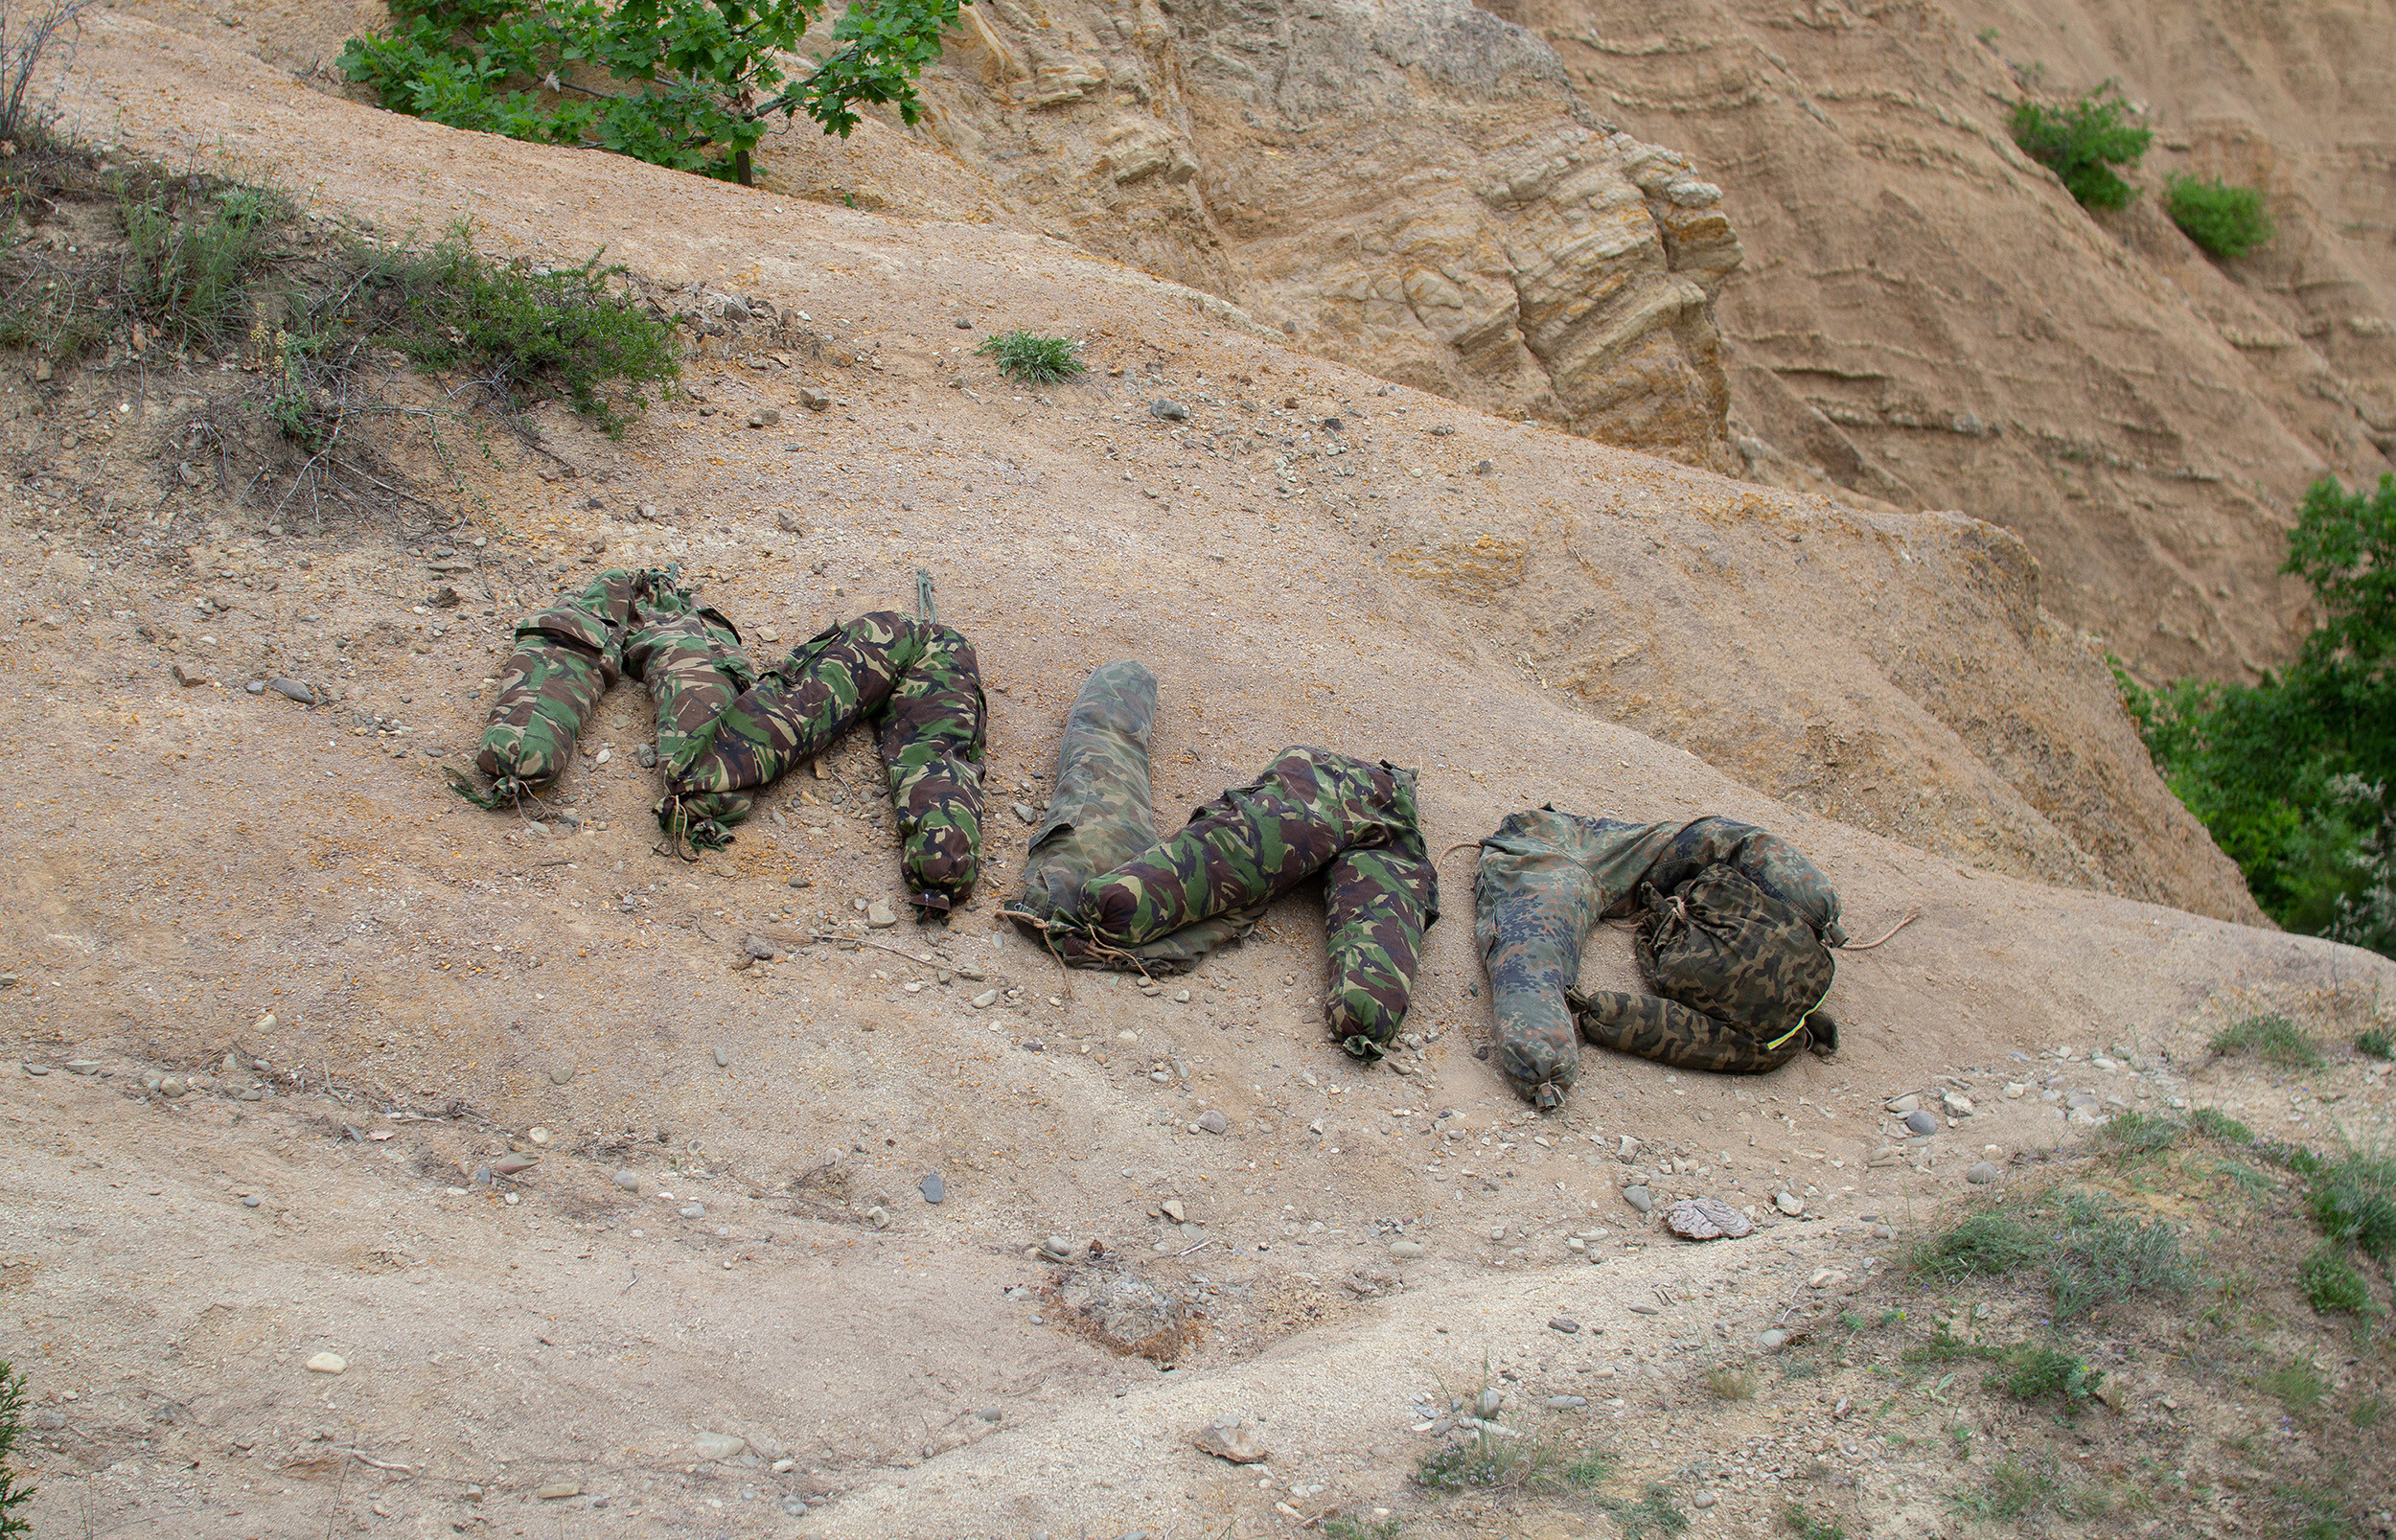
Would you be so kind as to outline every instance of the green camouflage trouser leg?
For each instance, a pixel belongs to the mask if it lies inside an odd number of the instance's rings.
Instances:
[[[625,650],[627,673],[645,681],[655,709],[658,765],[670,790],[657,809],[660,825],[668,834],[700,848],[719,848],[727,840],[726,828],[748,815],[749,798],[711,800],[677,797],[676,793],[682,769],[706,752],[723,716],[758,678],[758,670],[728,619],[686,594],[676,594],[644,608]]]
[[[495,809],[554,779],[570,763],[583,722],[623,671],[623,642],[637,604],[654,592],[675,588],[671,576],[659,572],[611,570],[598,574],[581,593],[517,626],[515,650],[498,682],[475,763],[495,783],[486,794],[456,770],[446,772],[454,790],[483,807]]]
[[[1476,936],[1492,988],[1499,1067],[1519,1092],[1544,1112],[1558,1106],[1578,1073],[1578,1038],[1695,1068],[1774,1068],[1787,1056],[1748,1047],[1749,1033],[1670,1000],[1600,991],[1578,1012],[1573,999],[1586,938],[1601,918],[1630,911],[1644,882],[1669,893],[1716,865],[1728,865],[1812,927],[1842,942],[1836,895],[1809,860],[1769,832],[1720,818],[1642,824],[1540,810],[1511,815],[1485,840],[1476,889]],[[1797,1004],[1801,1012],[1818,1001],[1818,992]]]
[[[943,625],[882,611],[827,630],[791,653],[719,708],[688,753],[667,763],[669,793],[658,809],[661,825],[682,818],[696,842],[721,841],[725,829],[749,815],[750,792],[820,753],[860,719],[875,724],[903,846],[903,863],[912,903],[941,912],[968,898],[978,878],[982,795],[979,769],[985,747],[986,708],[974,649],[961,632]]]
[[[1198,809],[1181,832],[1094,877],[1072,870],[1072,845],[1054,839],[1056,819],[1042,834],[1049,855],[1029,868],[1039,884],[1009,908],[1070,963],[1132,969],[1151,966],[1144,953],[1178,942],[1193,928],[1212,927],[1157,960],[1181,967],[1211,946],[1245,932],[1270,902],[1319,871],[1325,874],[1327,940],[1332,979],[1325,1009],[1331,1030],[1352,1055],[1374,1058],[1394,1036],[1406,1011],[1425,929],[1437,919],[1437,877],[1420,836],[1411,772],[1319,749],[1294,747],[1278,756],[1255,784],[1233,790]],[[1141,816],[1089,816],[1097,788],[1136,777],[1145,793],[1146,734],[1154,707],[1154,679],[1136,665],[1111,665],[1094,676],[1077,701],[1058,786],[1093,826],[1092,850],[1108,850],[1135,836]],[[1058,903],[1076,876],[1081,878],[1077,900]]]

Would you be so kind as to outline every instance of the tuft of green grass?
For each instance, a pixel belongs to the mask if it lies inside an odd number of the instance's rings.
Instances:
[[[2248,1018],[2223,1028],[2211,1039],[2210,1047],[2218,1054],[2253,1054],[2270,1063],[2289,1068],[2316,1068],[2324,1062],[2313,1039],[2284,1015],[2272,1013]]]
[[[2363,1276],[2347,1259],[2343,1250],[2327,1241],[2308,1256],[2298,1269],[2299,1287],[2313,1309],[2322,1313],[2376,1314],[2378,1309]]]
[[[1601,1483],[1611,1474],[1611,1464],[1602,1451],[1568,1451],[1555,1436],[1506,1436],[1482,1429],[1466,1438],[1451,1440],[1431,1451],[1419,1462],[1412,1479],[1417,1485],[1439,1491],[1476,1489],[1518,1492],[1588,1487]]]
[[[2273,1488],[2273,1495],[2290,1511],[2297,1526],[2290,1532],[2292,1540],[2348,1540],[2354,1530],[2341,1509],[2338,1496],[2330,1486],[2311,1482],[2282,1483]]]
[[[2328,1393],[2329,1386],[2317,1365],[2310,1356],[2301,1356],[2288,1361],[2260,1375],[2255,1382],[2257,1389],[2280,1401],[2292,1412],[2307,1411],[2320,1404]]]
[[[1740,1401],[1751,1399],[1757,1392],[1757,1377],[1744,1368],[1736,1366],[1718,1366],[1707,1371],[1706,1383],[1716,1399],[1726,1401]]]
[[[2385,1419],[2386,1407],[2383,1398],[2375,1393],[2359,1400],[2349,1412],[2349,1419],[2356,1427],[2368,1429],[2377,1426]]]
[[[1983,1213],[1968,1218],[1942,1234],[1916,1243],[1910,1263],[1913,1271],[1949,1283],[1972,1275],[2001,1275],[2035,1260],[2041,1253],[2039,1242],[2015,1219],[2005,1213]]]
[[[1672,1503],[1670,1488],[1662,1483],[1649,1483],[1637,1501],[1601,1500],[1600,1505],[1614,1518],[1624,1540],[1638,1540],[1650,1533],[1678,1534],[1690,1528],[1690,1518]]]
[[[0,1360],[0,1536],[31,1534],[31,1525],[22,1512],[36,1489],[16,1480],[10,1470],[10,1459],[25,1428],[23,1414],[26,1382],[8,1361]]]
[[[2117,1115],[2099,1130],[2093,1143],[2101,1150],[2127,1161],[2152,1156],[2171,1146],[2187,1132],[2187,1125],[2154,1115],[2133,1111]]]
[[[2255,1137],[2250,1129],[2237,1119],[2213,1108],[2200,1108],[2192,1113],[2189,1119],[2190,1127],[2197,1132],[2222,1142],[2243,1147],[2252,1144]]]
[[[2334,1244],[2355,1247],[2375,1259],[2385,1260],[2396,1252],[2396,1155],[2350,1150],[2341,1157],[2317,1161],[2311,1173],[2307,1204],[2315,1222]]]
[[[2187,1261],[2177,1231],[2164,1221],[2137,1221],[2120,1215],[2092,1194],[2075,1192],[2065,1200],[2062,1227],[2048,1239],[2045,1267],[2058,1322],[2073,1321],[2107,1303],[2145,1291],[2183,1293],[2195,1283],[2195,1270]]]
[[[1785,1527],[1800,1540],[1849,1540],[1843,1527],[1831,1518],[1814,1516],[1799,1504],[1792,1501],[1784,1507],[1782,1516]]]
[[[2057,1483],[2051,1474],[2037,1466],[2008,1459],[1992,1468],[1986,1486],[1960,1494],[1955,1500],[1956,1506],[1971,1517],[2003,1521],[2017,1519],[2043,1506],[2057,1492]]]
[[[1323,1522],[1322,1531],[1326,1540],[1395,1540],[1400,1532],[1400,1521],[1395,1517],[1375,1521],[1342,1514],[1329,1517]]]
[[[1024,383],[1042,384],[1075,379],[1086,371],[1079,357],[1082,343],[1066,337],[1042,335],[1019,329],[993,335],[977,349],[977,355],[990,356],[1001,373]]]
[[[2396,1035],[2384,1028],[2369,1028],[2360,1033],[2355,1042],[2356,1051],[2366,1056],[2384,1061],[2396,1059]]]
[[[2166,181],[2166,209],[2175,223],[2201,248],[2215,257],[2236,259],[2271,240],[2275,230],[2262,190],[2229,185],[2220,179],[2203,180],[2182,173],[2173,173]]]
[[[2103,1375],[2079,1356],[2047,1346],[2027,1345],[2005,1354],[2000,1370],[1988,1376],[1986,1388],[2027,1403],[2056,1397],[2068,1410],[2075,1410],[2090,1396]]]

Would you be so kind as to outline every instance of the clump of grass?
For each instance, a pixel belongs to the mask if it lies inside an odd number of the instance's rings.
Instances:
[[[1597,1485],[1610,1474],[1610,1465],[1602,1452],[1569,1452],[1554,1437],[1509,1435],[1485,1428],[1433,1450],[1420,1460],[1413,1477],[1416,1484],[1440,1492],[1477,1489],[1519,1492]]]
[[[1601,1500],[1601,1505],[1615,1520],[1624,1540],[1637,1540],[1650,1533],[1677,1534],[1689,1529],[1690,1519],[1672,1501],[1670,1488],[1662,1483],[1650,1483],[1637,1501]]]
[[[1326,1540],[1395,1540],[1400,1532],[1400,1521],[1394,1517],[1374,1521],[1342,1514],[1329,1517],[1323,1522],[1322,1531]]]
[[[2280,1401],[2292,1412],[2308,1411],[2318,1405],[2328,1393],[2329,1386],[2315,1362],[2309,1355],[2289,1360],[2259,1376],[2256,1382],[2257,1389]]]
[[[2313,1039],[2286,1016],[2272,1013],[2248,1018],[2223,1028],[2211,1039],[2210,1047],[2218,1054],[2252,1054],[2273,1064],[2288,1068],[2317,1068],[2324,1062]]]
[[[1800,1540],[1848,1540],[1844,1528],[1832,1519],[1815,1517],[1800,1504],[1791,1501],[1784,1507],[1782,1516],[1785,1527]]]
[[[2292,1540],[2348,1540],[2354,1530],[2342,1511],[2336,1492],[2329,1486],[2310,1482],[2279,1484],[2273,1488],[2273,1494],[2291,1512],[2297,1525],[2291,1532]]]
[[[984,341],[976,351],[978,355],[990,356],[1001,373],[1025,383],[1041,384],[1071,379],[1086,372],[1078,355],[1083,344],[1067,337],[1043,335],[1018,329],[997,334]]]
[[[2369,1028],[2360,1033],[2354,1042],[2357,1051],[2365,1056],[2384,1061],[2396,1058],[2396,1035],[2384,1028]]]
[[[2062,1402],[2067,1410],[2075,1410],[2091,1395],[2103,1373],[2087,1365],[2083,1358],[2049,1346],[2025,1345],[2005,1355],[2004,1367],[1986,1380],[1986,1388],[2027,1403],[2054,1397]]]
[[[2247,1127],[2237,1119],[2214,1108],[2200,1108],[2190,1114],[2189,1125],[2194,1131],[2222,1142],[2243,1147],[2252,1144],[2255,1137]]]
[[[2376,1393],[2361,1398],[2349,1411],[2349,1419],[2356,1427],[2368,1429],[2377,1426],[2385,1419],[2386,1407],[2384,1399]]]
[[[2333,1244],[2350,1246],[2381,1261],[2396,1253],[2396,1155],[2351,1150],[2339,1158],[2319,1161],[2312,1172],[2308,1202],[2312,1216]]]
[[[1949,1283],[1972,1275],[2001,1275],[2035,1260],[2041,1251],[2039,1240],[2008,1214],[1992,1212],[1971,1216],[1943,1233],[1917,1243],[1910,1261],[1913,1271]]]
[[[10,1469],[10,1458],[25,1428],[23,1414],[26,1382],[6,1360],[0,1360],[0,1536],[31,1534],[31,1525],[21,1513],[36,1491],[33,1486],[18,1482]]]
[[[2062,1228],[2051,1237],[2046,1253],[2046,1270],[2057,1322],[2073,1321],[2107,1303],[2142,1291],[2184,1292],[2195,1282],[2195,1273],[2184,1255],[2177,1233],[2167,1222],[2131,1220],[2112,1210],[2091,1193],[2074,1193],[2065,1201]]]
[[[1955,1337],[1942,1325],[1940,1331],[1925,1344],[1904,1349],[1900,1357],[1906,1363],[1930,1363],[1992,1358],[1997,1356],[1997,1350]]]
[[[2361,1314],[2378,1313],[2365,1278],[2347,1259],[2343,1250],[2331,1243],[2325,1243],[2307,1257],[2298,1269],[2298,1281],[2304,1297],[2315,1311],[2325,1314],[2335,1312]]]
[[[1718,1366],[1707,1371],[1706,1380],[1707,1387],[1716,1399],[1726,1401],[1742,1401],[1753,1397],[1758,1390],[1756,1376],[1741,1366]]]
[[[2152,1156],[2171,1146],[2187,1132],[2187,1125],[2154,1115],[2134,1111],[2116,1115],[2098,1131],[2094,1143],[2102,1150],[2127,1161]]]
[[[2017,1519],[2041,1507],[2054,1496],[2058,1485],[2051,1474],[2036,1466],[2009,1460],[1993,1466],[1986,1486],[1958,1495],[1955,1506],[1973,1517],[2004,1521]]]
[[[2174,173],[2166,181],[2166,206],[2171,218],[2200,247],[2215,257],[2234,259],[2271,240],[2275,229],[2260,189],[2233,186],[2220,179],[2203,180],[2182,173]]]

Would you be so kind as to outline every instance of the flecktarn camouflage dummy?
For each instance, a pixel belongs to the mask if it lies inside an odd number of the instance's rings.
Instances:
[[[719,849],[754,806],[751,793],[822,750],[861,719],[875,724],[898,820],[910,897],[922,909],[945,912],[969,895],[978,874],[986,714],[974,650],[962,634],[931,617],[929,578],[920,578],[920,619],[885,611],[830,628],[768,668],[754,661],[729,619],[702,604],[673,571],[610,571],[596,576],[584,591],[517,627],[517,646],[490,713],[476,764],[494,782],[487,793],[452,770],[452,786],[482,806],[497,808],[535,793],[566,768],[587,714],[621,674],[644,680],[656,708],[658,760],[667,791],[655,809],[661,828],[679,843]]]
[[[1289,747],[1255,780],[1197,808],[1184,830],[1160,841],[1153,824],[1149,748],[1157,697],[1156,678],[1137,662],[1118,661],[1093,672],[1068,717],[1048,820],[1034,834],[1022,893],[1004,910],[1070,965],[1156,974],[1185,971],[1211,950],[1248,934],[1274,900],[1320,871],[1325,876],[1329,970],[1326,1013],[1332,1034],[1357,1057],[1380,1057],[1406,1013],[1424,931],[1438,917],[1437,877],[1420,834],[1412,771],[1312,747]]]
[[[1764,1073],[1806,1050],[1834,1052],[1837,1027],[1820,1006],[1835,975],[1832,949],[1847,945],[1836,894],[1816,865],[1786,841],[1765,830],[1721,817],[1643,824],[1541,810],[1511,815],[1485,840],[1476,890],[1476,935],[1492,987],[1499,1063],[1511,1084],[1543,1111],[1557,1106],[1578,1074],[1579,1038],[1681,1068],[1738,1073]],[[1601,918],[1637,914],[1639,964],[1654,994],[1576,990],[1585,940]]]

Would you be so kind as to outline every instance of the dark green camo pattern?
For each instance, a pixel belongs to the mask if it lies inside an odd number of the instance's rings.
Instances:
[[[1655,993],[1567,992],[1581,1033],[1591,1042],[1684,1069],[1729,1073],[1758,1073],[1775,1069],[1808,1048],[1825,1055],[1836,1049],[1836,1024],[1819,1006],[1835,977],[1835,960],[1814,927],[1793,908],[1769,895],[1734,865],[1716,863],[1670,893],[1644,883],[1636,952],[1641,971]]]
[[[499,678],[475,766],[495,783],[487,793],[454,770],[448,772],[453,789],[481,805],[495,809],[551,781],[568,766],[584,721],[623,671],[622,639],[639,603],[656,591],[675,589],[671,576],[660,572],[611,570],[596,577],[584,590],[515,628],[516,649]]]
[[[1476,892],[1476,937],[1492,988],[1499,1067],[1512,1085],[1543,1111],[1557,1106],[1578,1073],[1578,1039],[1592,1018],[1576,1018],[1567,995],[1578,979],[1586,937],[1601,919],[1632,911],[1644,882],[1668,894],[1716,864],[1731,866],[1786,908],[1832,945],[1844,941],[1836,894],[1810,860],[1770,832],[1720,817],[1644,824],[1569,815],[1550,808],[1511,815],[1484,841]],[[1701,1012],[1642,1014],[1608,1002],[1591,1041],[1640,1052],[1658,1046],[1657,1033],[1695,1032]],[[1818,993],[1796,1003],[1800,1012],[1815,1003]],[[1686,1051],[1703,1055],[1693,1038]]]
[[[703,844],[720,843],[751,808],[749,793],[821,752],[860,720],[874,723],[903,846],[903,863],[911,901],[922,908],[945,911],[968,899],[978,878],[983,799],[979,770],[986,742],[986,708],[975,651],[960,632],[943,625],[881,611],[828,629],[798,647],[718,708],[688,754],[665,762],[669,793],[657,806],[661,825]]]
[[[1154,839],[1147,760],[1157,692],[1154,678],[1137,663],[1117,662],[1093,673],[1069,717],[1049,821],[1036,834],[1023,894],[1005,909],[1070,965],[1156,973],[1177,971],[1253,928],[1272,901],[1319,871],[1326,877],[1327,1024],[1349,1053],[1378,1057],[1405,1017],[1424,931],[1438,916],[1437,878],[1420,835],[1412,772],[1315,748],[1294,747],[1278,756],[1257,780],[1199,807],[1185,829],[1160,843]]]

